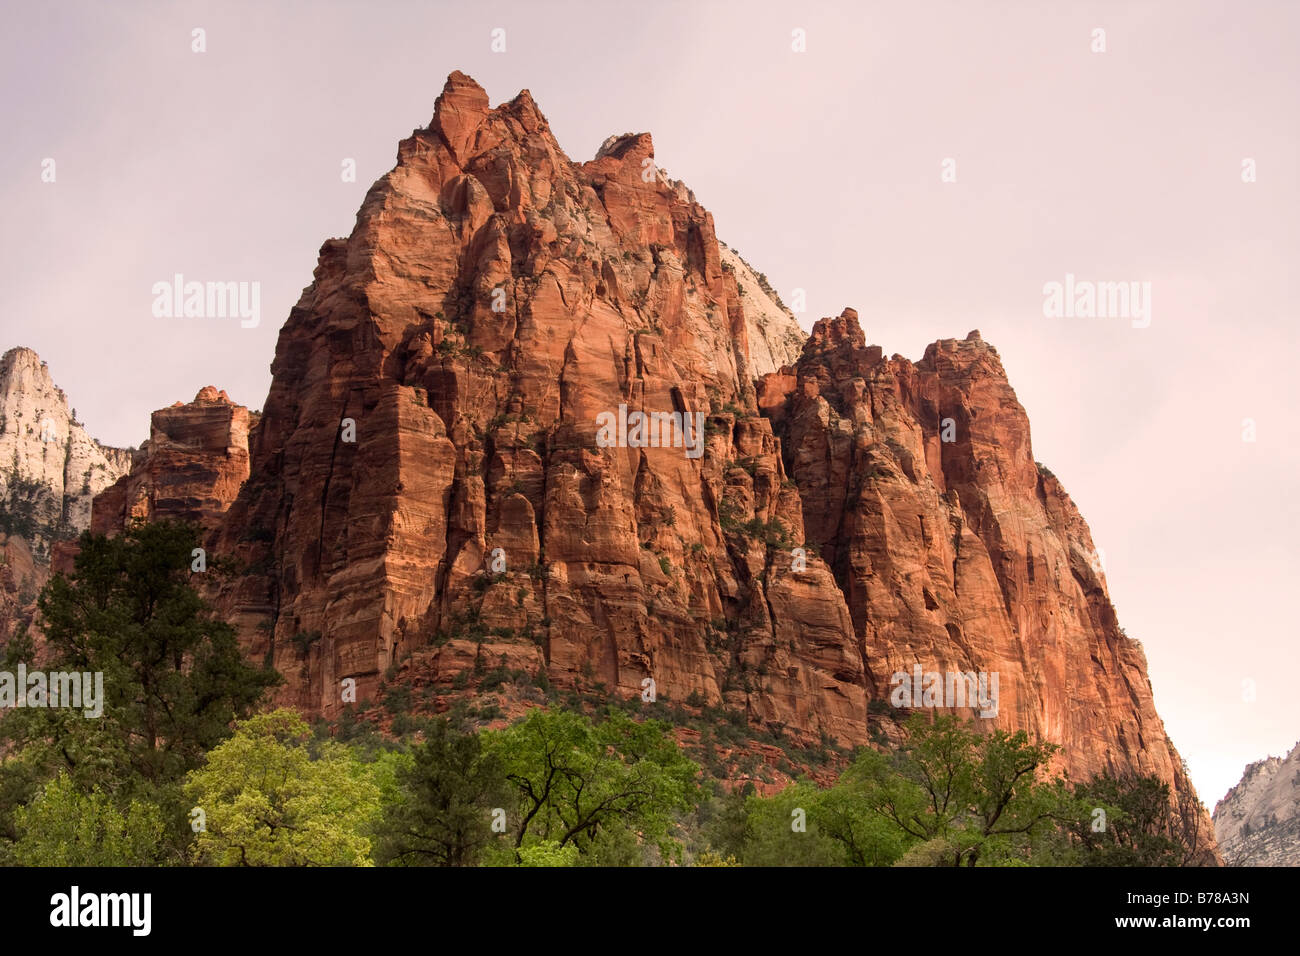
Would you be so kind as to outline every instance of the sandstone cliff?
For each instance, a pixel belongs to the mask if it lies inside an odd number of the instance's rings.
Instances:
[[[724,243],[718,242],[723,269],[734,273],[739,293],[742,297],[751,362],[751,374],[761,376],[793,364],[798,359],[807,336],[799,327],[793,315],[770,286],[763,274],[757,272],[736,252]]]
[[[225,392],[208,385],[188,405],[180,402],[152,413],[150,437],[142,446],[130,471],[101,494],[93,502],[91,530],[99,534],[118,533],[135,520],[170,519],[195,522],[210,530],[216,529],[249,473],[248,437],[255,420],[246,407],[232,402]]]
[[[895,671],[997,673],[1000,699],[986,726],[1022,729],[1065,745],[1060,765],[1078,779],[1103,770],[1157,774],[1186,797],[1192,786],[1155,710],[1142,649],[1119,629],[1086,525],[1058,482],[1033,460],[1028,423],[993,349],[977,336],[935,343],[916,364],[868,346],[854,311],[819,322],[807,341],[764,280],[716,240],[713,219],[686,187],[657,168],[649,135],[612,136],[587,164],[566,157],[527,90],[495,110],[477,83],[453,72],[428,124],[400,144],[396,167],[370,188],[350,237],[325,242],[311,283],[281,329],[262,421],[251,434],[248,478],[232,502],[224,416],[193,488],[158,496],[170,468],[124,482],[95,507],[109,526],[137,513],[166,516],[182,501],[216,528],[212,546],[247,569],[241,577],[208,581],[253,658],[270,660],[288,679],[282,701],[329,717],[341,711],[345,680],[363,701],[398,674],[429,681],[465,674],[483,660],[627,698],[653,679],[661,698],[719,704],[804,739],[860,744],[881,733]],[[627,419],[655,412],[657,425],[699,422],[699,433],[656,432],[651,443]],[[208,495],[197,487],[218,476],[223,488]]]
[[[870,697],[888,696],[891,676],[920,664],[926,672],[973,671],[999,674],[998,726],[1063,743],[1065,767],[1081,779],[1106,770],[1153,773],[1183,789],[1191,785],[1155,710],[1143,652],[1118,626],[1087,526],[1056,478],[1033,460],[1027,416],[1009,385],[996,350],[973,332],[964,340],[937,341],[917,364],[866,345],[855,311],[847,310],[837,319],[818,321],[794,372],[772,375],[760,384],[760,401],[777,428],[789,473],[800,490],[806,541],[825,558],[846,601]]]
[[[1272,757],[1250,764],[1246,769],[1241,780],[1214,808],[1213,819],[1216,836],[1222,853],[1229,866],[1300,866],[1300,743],[1284,758]]]

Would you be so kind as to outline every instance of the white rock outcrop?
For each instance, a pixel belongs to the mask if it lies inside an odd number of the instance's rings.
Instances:
[[[50,545],[56,538],[73,536],[89,526],[92,498],[130,470],[131,451],[101,445],[75,420],[64,392],[54,384],[46,364],[31,348],[10,348],[0,359],[0,517],[5,531],[27,539],[37,560],[48,560]]]

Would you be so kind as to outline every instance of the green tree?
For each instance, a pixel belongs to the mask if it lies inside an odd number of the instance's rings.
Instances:
[[[0,866],[15,865],[13,849],[21,834],[17,820],[17,811],[39,795],[45,775],[42,768],[35,765],[28,755],[22,752],[9,754],[0,764]]]
[[[802,779],[770,797],[750,796],[746,802],[747,820],[745,839],[741,862],[746,866],[837,866],[845,863],[843,849],[821,828],[816,810],[821,798],[821,793],[815,783]]]
[[[898,861],[913,842],[911,835],[900,831],[887,819],[872,811],[869,805],[856,790],[854,777],[850,775],[830,788],[821,792],[813,805],[815,821],[821,832],[838,845],[842,854],[841,865],[856,866],[889,866]]]
[[[676,814],[693,808],[696,795],[698,767],[682,754],[667,725],[656,721],[637,722],[612,708],[605,720],[595,725],[589,718],[572,712],[535,709],[524,719],[504,730],[484,733],[487,750],[498,755],[516,794],[513,829],[516,862],[522,861],[524,848],[551,842],[561,850],[575,846],[587,863],[629,863],[648,845],[654,845],[665,858],[678,858],[681,846],[668,837]]]
[[[229,735],[232,721],[249,713],[268,687],[281,680],[273,670],[251,667],[242,660],[232,627],[216,619],[191,585],[192,550],[198,546],[198,531],[193,525],[136,523],[124,536],[111,538],[83,533],[72,579],[57,573],[40,596],[41,624],[50,658],[41,669],[102,674],[102,714],[87,718],[84,708],[25,708],[8,712],[0,722],[0,747],[8,753],[0,769],[0,842],[18,840],[12,809],[35,798],[43,784],[66,772],[79,793],[89,798],[97,788],[111,797],[119,813],[128,814],[132,801],[158,805],[168,826],[163,839],[167,859],[179,863],[192,836],[180,786],[186,772],[200,763],[205,752]],[[12,670],[20,659],[32,665],[35,650],[25,635],[7,648],[6,669]]]
[[[811,780],[801,780],[769,798],[751,796],[746,802],[746,823],[741,859],[746,866],[886,866],[895,862],[913,840],[875,811],[861,792],[859,782],[846,773],[836,785],[822,790]]]
[[[746,799],[756,792],[752,782],[746,782],[744,786],[728,791],[715,781],[713,785],[715,792],[698,804],[696,811],[696,839],[688,848],[698,856],[711,852],[723,858],[743,859],[748,818]]]
[[[908,738],[900,752],[887,756],[871,750],[862,750],[842,781],[855,790],[871,811],[889,822],[914,846],[899,862],[908,865],[966,865],[1026,862],[1033,839],[1050,829],[1058,805],[1054,786],[1038,779],[1057,747],[1050,743],[1032,744],[1024,732],[976,734],[953,715],[939,716],[931,723],[924,714],[916,714],[908,721]]]
[[[500,755],[484,751],[478,734],[456,732],[444,718],[431,723],[425,740],[397,772],[398,792],[395,799],[386,803],[377,836],[376,857],[379,862],[395,865],[471,866],[477,864],[483,848],[496,837],[491,828],[492,810],[506,807],[508,793]]]
[[[97,788],[88,794],[80,792],[66,772],[46,785],[38,797],[27,806],[16,808],[14,815],[18,838],[13,849],[13,862],[28,866],[147,866],[162,863],[165,853],[162,842],[165,827],[161,809],[155,805],[139,800],[130,800],[124,809],[119,809],[113,800]]]
[[[1200,834],[1199,805],[1189,798],[1172,796],[1168,784],[1154,776],[1107,774],[1071,787],[1061,786],[1057,818],[1059,829],[1045,845],[1041,861],[1059,865],[1100,866],[1174,866],[1201,865],[1209,862]]]
[[[42,627],[53,658],[47,669],[102,673],[105,700],[102,717],[87,720],[80,711],[41,708],[16,711],[2,724],[6,736],[16,744],[44,747],[53,767],[69,771],[84,792],[96,785],[130,790],[139,782],[155,787],[177,780],[199,763],[203,754],[229,735],[231,722],[249,713],[268,687],[281,682],[277,673],[244,663],[232,627],[216,618],[190,584],[191,551],[198,546],[198,531],[193,526],[163,522],[137,524],[119,538],[83,533],[72,579],[57,573],[39,598]]]
[[[191,772],[185,786],[186,797],[203,812],[205,829],[197,835],[192,852],[196,863],[237,866],[316,866],[371,865],[368,831],[379,813],[381,790],[372,778],[372,769],[356,760],[346,746],[331,741],[320,744],[316,756],[309,751],[310,728],[295,712],[279,710],[242,721],[231,738],[213,749],[204,767]]]

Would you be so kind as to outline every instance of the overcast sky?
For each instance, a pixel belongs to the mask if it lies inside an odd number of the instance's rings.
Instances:
[[[1146,646],[1157,705],[1209,808],[1255,759],[1286,752],[1300,736],[1300,652],[1294,603],[1297,571],[1297,313],[1300,5],[1289,3],[651,3],[314,3],[74,3],[9,7],[0,39],[0,202],[0,349],[23,344],[38,351],[94,436],[124,446],[147,438],[149,412],[215,384],[254,409],[265,401],[277,330],[310,278],[322,240],[348,234],[367,187],[394,164],[397,142],[428,121],[447,73],[459,68],[483,83],[495,105],[529,88],[571,159],[587,160],[610,133],[651,131],[660,167],[688,183],[715,217],[718,235],[767,276],[786,300],[806,290],[804,324],[855,306],[870,342],[917,360],[928,342],[978,329],[998,350],[1032,423],[1035,455],[1058,475],[1092,527],[1123,627]],[[151,287],[179,272],[196,280],[260,281],[262,323],[155,318]],[[1076,280],[1150,283],[1150,318],[1045,317],[1044,284]],[[346,158],[356,160],[356,183],[339,175]],[[206,52],[193,52],[194,28],[204,30]],[[505,51],[492,51],[495,28],[504,29]],[[1243,161],[1253,160],[1255,182],[1243,182]]]

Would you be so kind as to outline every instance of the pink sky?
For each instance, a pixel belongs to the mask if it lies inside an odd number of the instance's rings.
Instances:
[[[651,131],[660,165],[687,182],[715,216],[718,231],[785,296],[806,289],[804,323],[856,307],[869,341],[917,360],[928,342],[978,329],[997,348],[1033,425],[1035,455],[1059,476],[1092,527],[1123,627],[1146,646],[1158,709],[1210,808],[1252,760],[1287,751],[1300,736],[1298,627],[1288,605],[1297,573],[1296,264],[1300,258],[1298,5],[1286,3],[655,3],[315,3],[89,3],[8,10],[0,47],[1,156],[0,347],[35,347],[96,438],[125,446],[147,438],[148,413],[214,383],[254,409],[265,399],[276,332],[311,275],[321,241],[348,233],[368,185],[392,166],[398,140],[427,123],[447,72],[460,68],[485,86],[495,104],[529,87],[571,159],[587,160],[610,133]],[[154,318],[150,288],[179,271],[196,279],[260,281],[262,324]],[[1042,285],[1065,278],[1152,283],[1151,327],[1136,330],[1128,319],[1044,318]],[[357,182],[341,182],[343,159],[356,159]],[[957,182],[940,182],[943,159],[955,159]],[[206,30],[206,53],[191,52],[193,28]],[[1241,182],[1244,158],[1256,160],[1257,182]],[[41,182],[42,159],[55,159],[56,182]],[[807,31],[806,53],[791,51],[794,29]],[[1258,440],[1242,442],[1244,418],[1254,419]],[[1097,27],[1105,30],[1107,52],[1090,51]],[[505,29],[506,52],[491,52],[496,27]],[[1256,700],[1243,700],[1242,681],[1255,681]]]

